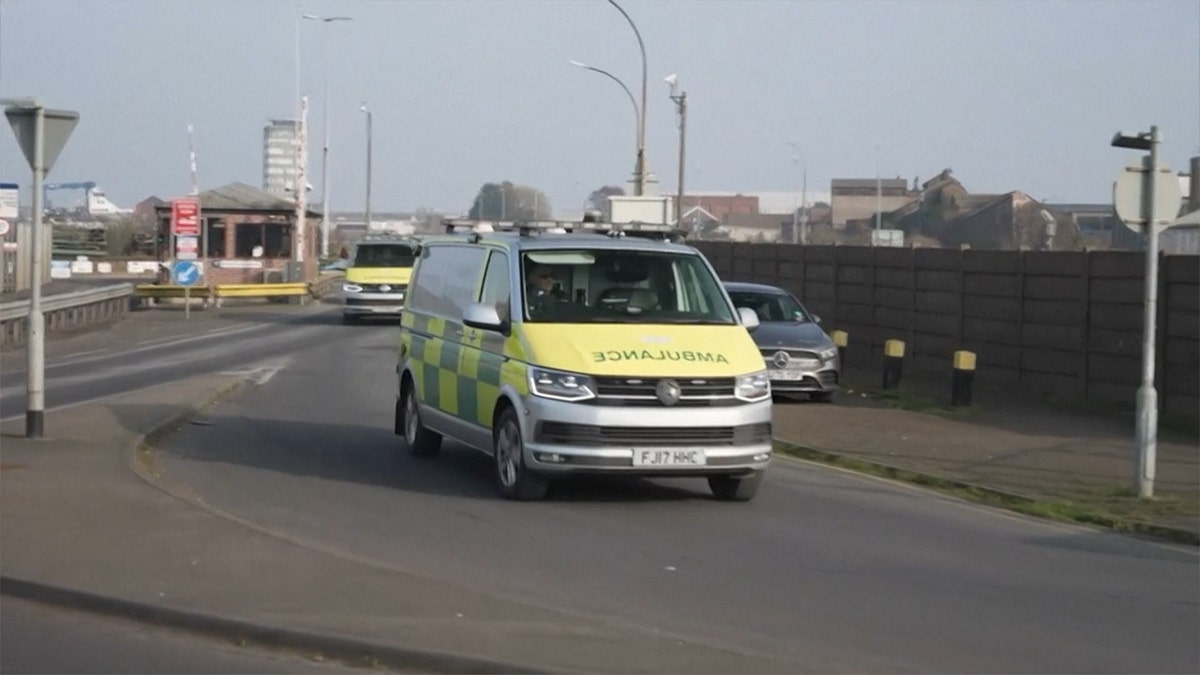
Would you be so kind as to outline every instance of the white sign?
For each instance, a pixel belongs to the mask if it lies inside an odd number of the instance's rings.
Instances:
[[[223,269],[259,269],[263,268],[263,260],[237,260],[231,259],[229,260],[214,260],[212,264],[215,267]]]
[[[10,230],[10,225],[9,221],[4,219],[0,219],[0,237],[4,236],[8,234]]]
[[[1113,198],[1114,210],[1125,225],[1135,232],[1145,232],[1146,214],[1143,210],[1143,194],[1146,189],[1146,180],[1150,167],[1149,157],[1145,156],[1141,166],[1127,166],[1115,183],[1113,189]],[[1153,198],[1156,221],[1155,225],[1160,231],[1171,225],[1178,216],[1182,203],[1182,192],[1179,182],[1170,167],[1160,162]]]
[[[71,261],[61,260],[52,260],[51,263],[50,275],[52,279],[67,279],[71,277]]]
[[[0,185],[0,219],[17,219],[19,216],[19,192],[18,187],[13,184],[5,183]]]
[[[83,259],[85,260],[80,260],[70,261],[70,271],[75,274],[90,274],[94,272],[94,264],[89,260]]]
[[[155,261],[126,261],[126,270],[128,273],[135,274],[156,273],[159,264]]]
[[[14,252],[18,250],[18,246],[17,242],[3,242],[3,251],[8,252]]]
[[[97,272],[103,274],[111,274],[113,270],[111,263],[107,262],[101,262],[97,264]]]
[[[195,236],[178,236],[176,239],[176,258],[180,260],[193,260],[198,257],[199,245],[199,238]]]

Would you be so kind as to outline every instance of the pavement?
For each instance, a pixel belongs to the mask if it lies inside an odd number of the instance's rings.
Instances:
[[[331,658],[373,657],[379,663],[429,672],[796,672],[798,665],[693,643],[676,636],[635,631],[594,617],[485,593],[354,558],[349,554],[261,528],[215,509],[184,486],[172,484],[156,472],[150,448],[156,440],[249,383],[233,375],[206,375],[45,414],[45,439],[24,439],[20,420],[0,425],[0,593],[188,628],[231,639],[293,648]],[[866,373],[853,374],[836,404],[782,403],[776,406],[776,439],[826,459],[846,458],[1030,499],[1064,500],[1132,487],[1133,427],[1129,415],[1098,414],[1039,404],[1008,392],[976,392],[977,406],[958,413],[923,404],[920,410],[901,409],[852,383],[871,381]],[[1154,518],[1158,535],[1200,536],[1200,453],[1194,432],[1163,430],[1159,438],[1156,494],[1185,507]],[[909,401],[938,399],[937,383],[911,382],[904,391]]]

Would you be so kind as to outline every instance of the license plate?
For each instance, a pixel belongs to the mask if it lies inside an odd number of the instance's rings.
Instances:
[[[784,380],[793,381],[802,379],[804,375],[803,373],[794,371],[772,370],[768,371],[769,380]]]
[[[634,449],[633,454],[633,466],[702,466],[706,464],[706,458],[703,450],[698,448],[667,448],[662,449]]]

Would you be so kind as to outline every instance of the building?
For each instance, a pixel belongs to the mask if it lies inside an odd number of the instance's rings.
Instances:
[[[700,193],[684,194],[682,211],[686,214],[695,207],[699,207],[712,218],[722,221],[731,214],[759,214],[759,200],[757,196],[739,193],[729,193],[708,192]]]
[[[894,179],[833,179],[831,183],[831,215],[833,227],[840,229],[844,228],[848,221],[872,218],[877,212],[888,213],[900,209],[916,200],[918,196],[909,190],[906,180],[899,178]]]
[[[286,196],[292,193],[297,179],[298,169],[299,124],[297,120],[289,119],[277,119],[272,121],[263,129],[263,174],[262,186],[265,191],[274,195]]]
[[[275,282],[312,279],[317,273],[318,224],[322,213],[313,209],[306,209],[303,263],[295,263],[296,214],[294,202],[243,183],[233,183],[198,194],[200,209],[199,237],[190,237],[194,249],[193,258],[202,271],[202,285]],[[175,258],[171,228],[171,202],[167,201],[155,207],[159,239],[165,243],[158,252],[158,259],[164,262]]]

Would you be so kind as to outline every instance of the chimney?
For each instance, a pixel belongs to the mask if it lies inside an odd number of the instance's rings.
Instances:
[[[1190,158],[1189,194],[1188,201],[1188,213],[1200,210],[1200,156]]]

